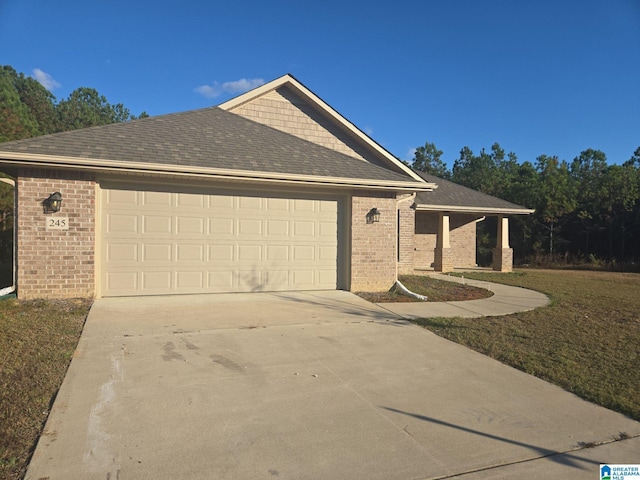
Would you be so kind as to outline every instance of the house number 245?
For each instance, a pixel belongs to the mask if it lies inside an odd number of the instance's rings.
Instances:
[[[46,217],[46,230],[69,230],[69,221],[68,217]]]

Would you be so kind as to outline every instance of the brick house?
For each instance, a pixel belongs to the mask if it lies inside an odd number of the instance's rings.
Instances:
[[[16,201],[15,286],[19,298],[185,294],[228,292],[340,289],[355,291],[382,291],[391,288],[399,273],[425,268],[444,270],[475,263],[475,222],[484,215],[500,215],[502,232],[499,237],[497,269],[510,270],[507,215],[531,213],[522,208],[439,179],[412,171],[289,74],[215,107],[0,144],[0,169],[15,178]],[[55,191],[60,193],[63,201],[59,210],[46,202]]]

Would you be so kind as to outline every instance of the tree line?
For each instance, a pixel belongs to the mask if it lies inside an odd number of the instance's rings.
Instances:
[[[570,162],[545,154],[538,156],[533,163],[529,161],[519,162],[515,153],[506,153],[498,143],[493,144],[489,152],[484,149],[477,155],[468,147],[464,146],[450,171],[440,157],[444,153],[433,144],[428,142],[416,149],[411,165],[416,170],[426,172],[471,188],[535,210],[534,214],[513,217],[511,221],[511,238],[515,259],[521,263],[563,262],[568,263],[598,263],[604,261],[629,264],[640,260],[640,146],[623,164],[608,164],[605,152],[593,149],[584,150]],[[493,225],[481,221],[478,236],[479,255],[485,254],[493,247],[491,235]]]
[[[33,78],[18,72],[11,66],[0,66],[0,142],[16,140],[82,128],[127,121],[148,116],[144,111],[137,118],[121,103],[111,104],[93,88],[81,87],[71,92],[67,98],[57,101],[55,96]]]

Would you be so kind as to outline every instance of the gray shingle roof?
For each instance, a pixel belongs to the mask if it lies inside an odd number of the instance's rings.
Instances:
[[[456,207],[456,209],[473,209],[473,211],[484,210],[488,213],[499,211],[512,211],[512,213],[528,213],[526,208],[501,199],[446,180],[430,174],[422,172],[417,172],[425,181],[436,183],[439,187],[432,192],[419,192],[416,196],[415,202],[418,207],[422,206],[445,207]]]
[[[368,163],[225,111],[216,106],[204,109],[153,117],[127,122],[77,130],[0,144],[0,160],[3,152],[11,152],[50,155],[92,160],[134,162],[192,167],[233,169],[238,170],[312,176],[362,179],[403,183],[416,181],[407,175]]]

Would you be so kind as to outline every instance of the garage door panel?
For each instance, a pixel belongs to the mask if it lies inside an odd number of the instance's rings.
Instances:
[[[142,234],[155,235],[160,234],[167,235],[171,235],[173,230],[172,226],[173,224],[173,217],[166,215],[162,216],[156,215],[146,215],[142,217]]]
[[[240,263],[261,261],[263,258],[263,249],[262,245],[239,245],[237,249],[237,258]]]
[[[225,212],[226,212],[235,208],[236,198],[232,196],[212,195],[209,198],[208,205],[209,209],[220,209]]]
[[[234,291],[248,292],[263,291],[264,289],[264,280],[265,272],[259,269],[252,269],[244,269],[238,270],[236,278],[236,285]]]
[[[114,233],[137,234],[139,230],[138,228],[139,224],[137,215],[119,214],[113,214],[107,216],[106,227],[108,233]]]
[[[333,246],[319,246],[317,250],[318,252],[318,259],[322,261],[323,263],[332,261],[337,258],[337,248]],[[336,270],[331,270],[334,271]]]
[[[328,269],[324,270],[317,270],[318,279],[317,280],[319,284],[324,285],[336,284],[337,280],[337,275],[335,269]]]
[[[205,218],[199,217],[177,216],[176,219],[176,235],[181,236],[185,236],[196,235],[200,237],[204,235],[205,231]]]
[[[259,212],[263,210],[263,203],[264,199],[259,197],[254,197],[240,196],[238,203],[238,209],[247,212]]]
[[[116,205],[122,205],[126,206],[137,205],[138,201],[138,192],[130,190],[108,190],[106,196],[106,201],[107,205],[115,206]]]
[[[230,292],[234,291],[235,287],[234,279],[235,277],[235,272],[228,270],[224,270],[222,271],[211,271],[207,272],[207,281],[208,287],[220,292]]]
[[[270,237],[288,237],[290,234],[290,222],[287,220],[266,220],[266,235]]]
[[[290,246],[286,245],[266,245],[266,262],[287,262],[291,259],[290,250]]]
[[[314,284],[315,272],[313,269],[298,269],[293,271],[293,278],[292,287],[303,288],[309,288],[309,286]]]
[[[262,220],[253,218],[249,218],[247,219],[242,219],[238,220],[238,235],[246,238],[248,236],[262,236]]]
[[[278,287],[282,285],[290,285],[290,272],[287,270],[277,271],[279,270],[268,270],[265,274],[265,281],[264,290],[271,290]]]
[[[330,217],[333,218],[334,215],[337,214],[338,209],[336,208],[338,207],[337,202],[320,202],[319,205],[319,212],[326,214]]]
[[[151,191],[147,192],[140,192],[141,202],[143,205],[152,207],[154,206],[162,208],[166,208],[172,206],[173,197],[170,192],[158,192]]]
[[[293,260],[296,262],[313,262],[315,259],[315,251],[316,247],[312,245],[295,245],[293,248]]]
[[[190,292],[201,290],[205,289],[205,285],[204,280],[205,276],[205,272],[201,271],[180,271],[176,273],[176,286],[177,290],[186,290]]]
[[[208,221],[209,228],[208,231],[209,235],[219,237],[224,236],[229,237],[234,235],[235,227],[235,220],[232,218],[209,218]]]
[[[138,259],[138,243],[125,243],[123,244],[111,244],[109,245],[106,253],[108,261],[112,263],[127,263],[136,262]]]
[[[215,244],[213,245],[208,245],[208,261],[213,262],[233,262],[235,257],[234,252],[235,248],[233,244]]]
[[[315,238],[315,222],[297,220],[293,222],[293,231],[294,237],[306,237],[304,236]]]
[[[281,198],[267,198],[266,209],[270,212],[285,212],[290,210],[290,200]]]
[[[141,244],[142,254],[142,262],[147,263],[145,264],[157,263],[166,265],[167,263],[171,262],[173,258],[172,254],[173,250],[173,245],[169,243],[163,244],[152,244],[145,243]]]
[[[323,237],[329,241],[336,237],[337,233],[337,226],[335,222],[319,222],[319,237]]]
[[[307,214],[316,211],[316,205],[315,201],[311,200],[301,199],[294,199],[293,202],[293,212],[301,212]]]
[[[111,292],[123,294],[127,292],[138,290],[138,272],[133,272],[129,271],[125,272],[116,272],[107,272],[106,277],[106,289]]]
[[[143,293],[151,294],[168,292],[172,290],[172,272],[167,270],[163,271],[143,271],[141,275],[141,285],[140,287]]]
[[[310,289],[336,289],[337,283],[338,233],[337,222],[338,200],[287,198],[249,194],[225,195],[218,194],[117,190],[103,190],[102,222],[105,226],[101,246],[101,292],[104,296],[185,293],[271,291]]]
[[[173,195],[177,196],[176,197],[176,203],[177,207],[184,209],[188,209],[190,207],[196,207],[201,210],[205,205],[205,201],[206,197],[200,194],[178,193]]]
[[[176,260],[178,263],[183,262],[189,262],[196,261],[199,263],[205,262],[205,246],[201,244],[177,244],[176,247]]]

